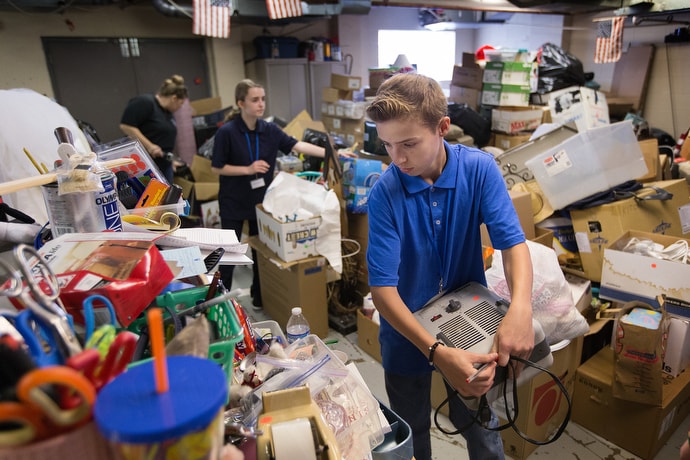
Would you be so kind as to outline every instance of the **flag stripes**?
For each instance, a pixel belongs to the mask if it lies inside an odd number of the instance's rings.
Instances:
[[[230,34],[230,0],[194,0],[193,5],[194,12],[193,25],[193,34],[221,38],[228,38]]]
[[[290,17],[301,16],[303,15],[301,1],[299,0],[266,0],[266,3],[269,19],[281,19]]]
[[[623,29],[625,17],[615,17],[610,20],[606,20],[599,22],[598,34],[596,39],[596,43],[594,59],[594,63],[611,63],[620,60],[622,53],[622,43]]]

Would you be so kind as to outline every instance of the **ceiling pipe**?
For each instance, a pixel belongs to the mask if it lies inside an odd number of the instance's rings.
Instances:
[[[164,15],[172,17],[179,17],[188,18],[193,16],[193,7],[190,5],[174,5],[165,0],[152,0],[154,8]]]

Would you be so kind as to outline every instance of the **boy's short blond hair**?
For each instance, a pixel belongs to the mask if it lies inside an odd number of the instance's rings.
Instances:
[[[399,74],[385,80],[378,90],[375,98],[367,109],[367,114],[373,122],[384,122],[394,120],[403,120],[416,119],[429,128],[435,130],[440,120],[447,115],[447,100],[439,83],[433,79],[419,74]]]

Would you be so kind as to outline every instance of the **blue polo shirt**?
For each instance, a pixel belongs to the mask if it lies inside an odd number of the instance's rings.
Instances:
[[[212,159],[212,167],[221,168],[227,164],[238,166],[248,166],[259,158],[265,161],[271,166],[266,173],[248,176],[220,176],[219,183],[219,206],[222,219],[239,220],[256,220],[255,206],[262,202],[267,188],[273,179],[278,151],[289,153],[294,147],[298,141],[284,132],[278,125],[258,119],[255,131],[250,131],[240,116],[234,119],[220,127],[215,135]],[[258,178],[263,178],[265,183],[264,187],[252,189],[251,181]]]
[[[392,164],[372,187],[368,202],[369,234],[367,257],[370,286],[395,286],[404,302],[414,313],[440,292],[453,290],[473,280],[486,285],[483,266],[480,224],[486,223],[494,248],[503,250],[525,241],[525,237],[503,179],[492,155],[477,149],[444,143],[447,154],[447,162],[441,175],[432,186],[420,179],[405,174]],[[425,355],[382,318],[379,336],[384,367],[387,371],[400,374],[420,374],[431,370]]]

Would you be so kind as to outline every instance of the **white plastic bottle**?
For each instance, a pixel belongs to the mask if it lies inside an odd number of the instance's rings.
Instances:
[[[292,314],[287,323],[286,330],[288,343],[292,343],[310,334],[310,327],[308,322],[302,313],[301,307],[294,307],[291,311]]]

